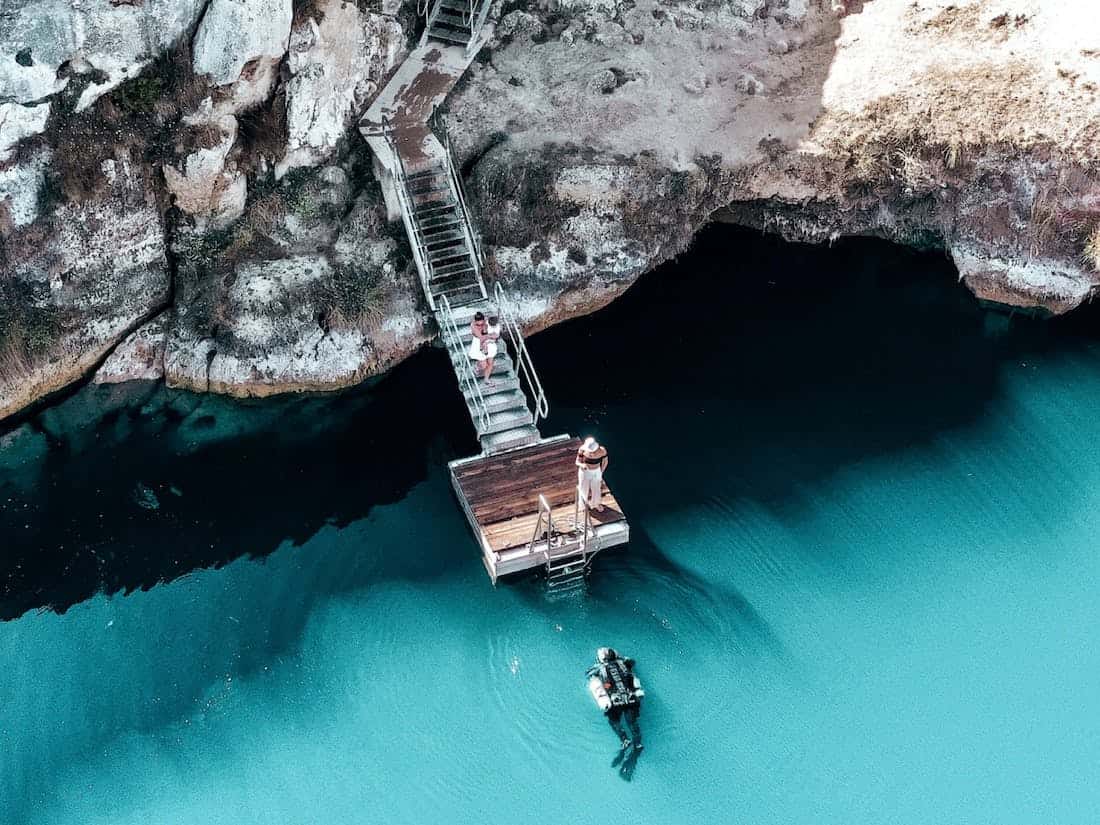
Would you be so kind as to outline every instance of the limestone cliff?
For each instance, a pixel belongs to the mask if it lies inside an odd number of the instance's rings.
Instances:
[[[1061,314],[1090,298],[1100,281],[1100,21],[1089,0],[851,0],[510,0],[495,10],[496,34],[448,102],[447,119],[489,251],[487,274],[510,285],[533,329],[602,306],[645,272],[685,248],[701,225],[720,219],[820,243],[846,234],[871,234],[950,253],[964,283],[980,297],[1003,304]],[[431,331],[400,223],[391,224],[354,121],[402,58],[416,27],[414,7],[331,0],[37,1],[0,8],[0,419],[98,369],[97,381],[162,378],[174,386],[239,395],[340,388],[382,371],[430,339]]]

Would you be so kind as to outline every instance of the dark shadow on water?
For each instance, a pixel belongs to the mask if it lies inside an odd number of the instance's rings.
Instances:
[[[8,464],[0,465],[0,533],[5,539],[0,564],[0,619],[11,619],[40,606],[62,612],[97,592],[128,592],[172,580],[198,568],[219,567],[241,556],[264,557],[285,542],[301,544],[326,525],[342,526],[367,516],[373,506],[398,501],[433,468],[455,455],[476,452],[472,431],[441,351],[427,351],[413,358],[375,386],[335,396],[300,397],[244,402],[148,387],[88,388],[32,419],[9,438]],[[27,453],[20,466],[9,466],[15,450]]]
[[[689,506],[735,507],[738,500],[757,501],[776,511],[801,506],[800,489],[864,458],[888,455],[981,419],[1010,360],[1096,346],[1099,326],[1092,307],[1055,322],[1009,317],[980,308],[942,255],[916,253],[878,241],[853,239],[826,248],[791,244],[723,224],[704,230],[689,253],[651,274],[602,313],[536,335],[530,343],[553,406],[542,431],[607,434],[612,455],[611,483],[627,511],[655,516]],[[285,542],[301,544],[326,525],[342,526],[362,518],[377,504],[396,502],[451,457],[473,453],[477,444],[444,355],[435,350],[419,354],[375,386],[337,395],[244,402],[153,388],[89,388],[34,416],[0,442],[0,618],[9,619],[40,606],[62,611],[97,592],[129,592],[242,557],[264,557]],[[629,576],[639,563],[661,579],[686,581],[675,559],[651,544],[637,518],[630,564],[617,572]],[[724,599],[748,639],[767,640],[768,628],[736,592]],[[439,571],[477,562],[472,541],[467,556],[448,548],[428,550]],[[395,575],[418,574],[397,558]],[[393,548],[357,549],[380,557]]]
[[[1002,370],[1012,359],[1081,345],[1082,316],[1051,322],[985,310],[957,280],[956,270],[941,254],[913,252],[878,240],[846,239],[828,247],[793,244],[729,226],[715,225],[702,232],[690,252],[650,276],[596,316],[556,327],[532,339],[531,346],[553,405],[551,420],[557,429],[605,436],[612,454],[611,483],[628,514],[641,503],[650,512],[672,512],[720,495],[719,505],[750,499],[777,511],[800,506],[799,489],[849,465],[902,450],[978,421],[1000,390]]]

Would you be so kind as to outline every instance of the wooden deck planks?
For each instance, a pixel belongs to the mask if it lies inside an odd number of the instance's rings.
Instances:
[[[575,438],[513,451],[455,468],[457,484],[490,547],[498,552],[527,544],[531,539],[538,516],[538,495],[544,494],[551,506],[555,523],[563,528],[572,524],[577,478],[574,462],[581,440]],[[606,483],[602,486],[604,513],[592,512],[593,524],[612,523],[626,519]]]
[[[482,525],[482,532],[493,551],[500,552],[525,546],[531,541],[538,517],[537,510],[528,514],[493,524]],[[605,508],[603,512],[595,512],[591,513],[593,526],[621,521],[625,519],[617,502],[609,492],[605,492],[602,502]],[[569,504],[551,508],[555,525],[560,530],[569,529],[573,524],[574,507],[571,501]]]

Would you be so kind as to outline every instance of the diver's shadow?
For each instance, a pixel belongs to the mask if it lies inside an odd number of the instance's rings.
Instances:
[[[612,768],[617,768],[620,778],[628,782],[632,781],[639,757],[641,751],[633,747],[621,749],[617,754],[611,764]]]

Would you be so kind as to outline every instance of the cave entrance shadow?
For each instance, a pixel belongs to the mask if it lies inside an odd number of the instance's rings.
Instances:
[[[697,505],[713,488],[726,498],[756,501],[778,512],[800,504],[800,489],[847,466],[916,446],[978,421],[998,393],[1003,363],[1037,347],[1057,346],[1049,325],[1031,318],[1013,322],[985,308],[957,282],[956,271],[942,254],[920,253],[873,239],[846,239],[828,247],[793,244],[727,225],[715,224],[705,229],[685,256],[643,277],[627,294],[593,318],[567,323],[535,336],[529,343],[553,406],[551,422],[556,430],[612,435],[612,484],[629,513],[643,502],[649,516]]]

